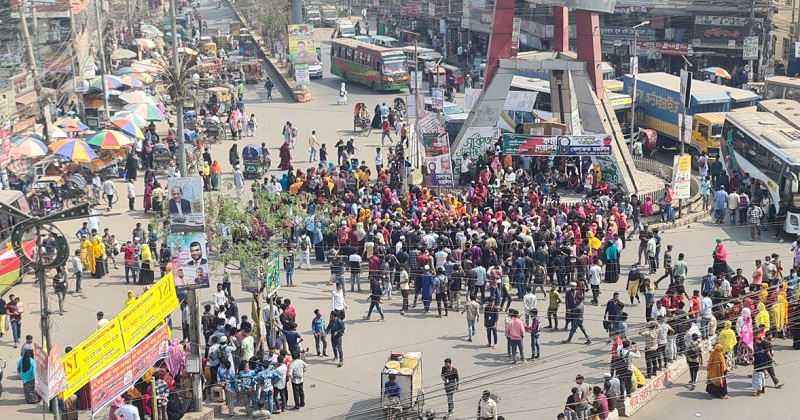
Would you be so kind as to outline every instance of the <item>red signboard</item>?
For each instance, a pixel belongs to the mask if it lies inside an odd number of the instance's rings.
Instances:
[[[159,360],[167,356],[168,352],[169,329],[166,324],[157,329],[136,346],[117,360],[97,376],[89,381],[91,393],[91,406],[94,415],[117,397],[132,387],[136,381],[141,377]]]

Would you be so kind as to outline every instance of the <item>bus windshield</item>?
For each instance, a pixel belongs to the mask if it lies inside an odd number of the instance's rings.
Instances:
[[[713,125],[712,126],[712,130],[711,137],[714,138],[721,138],[723,130],[723,125],[721,124],[715,124]]]
[[[386,61],[383,63],[384,73],[389,74],[405,71],[405,62],[399,59],[398,60]]]

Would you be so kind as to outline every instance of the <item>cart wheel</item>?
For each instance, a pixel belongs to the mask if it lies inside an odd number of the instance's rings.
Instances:
[[[116,204],[117,203],[119,199],[119,195],[115,192],[114,193],[112,196],[112,204]]]
[[[370,135],[372,128],[371,124],[366,124],[362,129],[362,136],[367,137]]]
[[[221,142],[227,140],[227,131],[225,128],[221,128],[219,136],[222,137],[218,140]]]

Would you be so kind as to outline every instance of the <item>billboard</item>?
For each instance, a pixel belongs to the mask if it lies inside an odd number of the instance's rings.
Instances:
[[[61,359],[63,364],[68,385],[62,398],[71,396],[143,339],[155,328],[162,324],[167,317],[179,306],[171,272],[164,277],[136,299],[132,305],[128,306],[116,317],[110,320],[107,324],[87,338]]]
[[[103,408],[132,387],[136,381],[140,378],[159,360],[165,358],[168,354],[168,342],[170,333],[168,325],[164,324],[125,354],[111,363],[106,369],[89,381],[91,394],[90,398],[92,413],[94,415]]]
[[[433,187],[453,187],[453,177],[452,162],[449,145],[448,135],[445,133],[423,133],[421,137],[425,153],[423,171],[423,184]]]
[[[197,177],[170,178],[170,227],[171,231],[167,238],[167,247],[171,250],[172,260],[172,277],[175,290],[189,290],[209,287],[209,269],[207,248],[203,189],[203,178]]]
[[[545,137],[539,136],[512,134],[503,134],[503,153],[514,156],[610,156],[612,151],[611,144],[612,140],[611,135],[582,135]]]
[[[54,342],[50,350],[49,355],[40,347],[34,343],[35,377],[35,390],[45,401],[49,401],[67,388],[66,374],[61,360],[60,349],[57,342]]]
[[[313,38],[313,34],[314,26],[307,24],[294,24],[288,26],[288,42],[290,62],[295,64],[300,63],[312,64],[317,62],[315,51],[316,51],[315,42]]]
[[[673,179],[674,199],[687,199],[691,197],[690,189],[691,185],[691,164],[692,160],[691,155],[687,154],[681,156],[674,156],[673,171]]]
[[[168,207],[169,213],[170,225],[171,231],[190,232],[205,232],[205,222],[203,196],[203,183],[202,178],[198,177],[170,178],[169,182],[170,194]]]
[[[209,267],[207,251],[207,246],[205,234],[201,233],[176,233],[174,232],[167,237],[167,247],[172,251],[172,271],[176,290],[185,290],[205,288],[209,288]]]

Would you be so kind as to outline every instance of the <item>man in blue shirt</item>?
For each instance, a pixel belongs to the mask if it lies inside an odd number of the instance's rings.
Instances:
[[[717,278],[713,273],[713,268],[709,267],[706,275],[702,279],[702,291],[707,293],[710,295],[715,290],[715,286]]]
[[[384,395],[385,399],[390,399],[395,398],[400,399],[401,395],[400,385],[395,381],[397,376],[391,373],[388,377],[389,379],[384,386]]]

